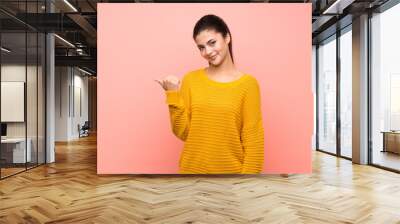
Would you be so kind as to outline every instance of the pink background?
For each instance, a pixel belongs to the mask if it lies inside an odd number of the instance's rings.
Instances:
[[[311,173],[311,156],[313,124],[313,104],[311,72],[311,4],[270,4],[266,3],[204,4],[183,3],[165,4],[143,3],[126,4],[98,3],[98,121],[97,170],[99,174],[169,174],[178,173],[178,163],[183,143],[173,135],[170,125],[168,109],[163,89],[153,80],[171,74],[181,77],[189,71],[208,66],[206,62],[201,56],[192,38],[193,27],[198,19],[207,14],[215,14],[223,18],[231,30],[235,63],[240,70],[257,78],[261,89],[262,105],[265,135],[265,161],[263,173]]]

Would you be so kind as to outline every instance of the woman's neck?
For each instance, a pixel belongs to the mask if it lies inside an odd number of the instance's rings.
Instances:
[[[208,73],[209,74],[213,76],[220,76],[235,75],[237,72],[236,66],[234,65],[230,56],[230,53],[221,64],[217,66],[215,66],[211,64],[210,63],[207,71]]]

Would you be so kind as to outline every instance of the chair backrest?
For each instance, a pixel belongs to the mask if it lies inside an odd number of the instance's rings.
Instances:
[[[90,121],[85,121],[84,126],[83,124],[82,128],[89,128],[90,127],[89,122]]]

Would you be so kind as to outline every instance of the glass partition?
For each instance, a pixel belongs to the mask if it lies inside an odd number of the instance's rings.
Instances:
[[[31,152],[29,146],[27,151],[26,132],[26,86],[27,69],[26,62],[26,32],[4,33],[1,34],[1,45],[2,49],[1,56],[1,109],[1,127],[2,125],[1,154],[2,168],[1,172],[2,178],[22,171],[26,169],[26,162],[31,162]]]
[[[319,45],[318,50],[318,123],[318,149],[324,151],[336,154],[336,36],[334,35]]]
[[[0,5],[3,9],[14,10],[14,13],[6,13],[0,10],[0,45],[1,49],[0,64],[0,79],[1,83],[0,90],[1,95],[0,102],[1,133],[2,133],[0,148],[0,179],[4,178],[36,166],[45,163],[45,61],[46,57],[45,46],[46,42],[45,35],[35,28],[17,19],[25,13],[44,13],[44,9],[45,1],[0,1]],[[33,15],[32,19],[38,18]]]

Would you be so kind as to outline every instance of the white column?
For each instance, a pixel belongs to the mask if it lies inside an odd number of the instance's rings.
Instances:
[[[46,69],[46,163],[50,163],[55,162],[55,147],[54,143],[55,125],[55,45],[54,36],[51,32],[46,35],[46,64],[47,62]],[[46,1],[47,12],[54,12],[54,7],[50,1]]]
[[[352,162],[359,164],[368,164],[368,38],[368,15],[364,14],[353,20],[352,29],[352,65],[353,63],[352,70],[352,92],[353,96],[352,105]]]

